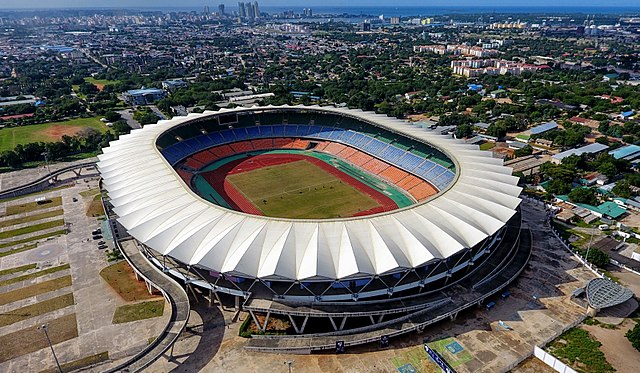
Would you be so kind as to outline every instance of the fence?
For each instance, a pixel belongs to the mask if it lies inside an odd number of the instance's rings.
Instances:
[[[539,359],[552,368],[557,372],[564,373],[578,373],[556,358],[552,355],[546,352],[537,346],[535,346],[534,351],[534,356]]]

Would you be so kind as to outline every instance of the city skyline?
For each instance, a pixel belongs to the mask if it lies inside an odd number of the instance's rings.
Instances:
[[[333,0],[305,2],[286,0],[265,0],[260,2],[263,7],[294,7],[361,7],[365,8],[374,7],[387,7],[391,8],[406,7],[418,7],[422,8],[439,7],[468,7],[481,8],[510,7],[508,8],[521,7],[533,8],[544,7],[564,7],[568,8],[601,7],[605,8],[620,7],[629,8],[640,7],[640,0],[629,1],[621,0],[588,0],[580,2],[569,0],[560,1],[546,0],[541,1],[532,6],[530,2],[519,0],[514,1],[494,0],[485,1],[480,5],[476,2],[468,0],[449,1],[437,0],[425,5],[424,2],[412,0],[399,1],[392,4],[385,0],[357,1],[352,2],[347,6],[342,1]],[[137,0],[133,2],[125,0],[95,0],[91,1],[79,0],[54,0],[45,2],[32,0],[26,0],[18,3],[7,0],[0,0],[0,8],[7,9],[40,9],[63,8],[143,8],[147,7],[158,8],[197,7],[208,6],[213,8],[223,3],[226,7],[237,6],[237,1],[213,1],[191,0],[184,1],[179,4],[172,0]]]

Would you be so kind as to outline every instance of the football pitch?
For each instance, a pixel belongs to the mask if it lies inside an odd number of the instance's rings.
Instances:
[[[266,216],[274,217],[319,219],[349,217],[380,206],[378,201],[346,182],[310,162],[302,160],[283,164],[270,166],[244,172],[227,175],[226,181],[231,185]]]

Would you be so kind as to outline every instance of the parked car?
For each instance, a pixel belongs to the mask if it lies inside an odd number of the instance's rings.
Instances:
[[[93,240],[103,239],[102,238],[104,237],[101,235],[93,235]]]
[[[105,249],[109,246],[102,244],[104,245],[100,245],[99,244],[98,249],[103,250],[101,249]]]

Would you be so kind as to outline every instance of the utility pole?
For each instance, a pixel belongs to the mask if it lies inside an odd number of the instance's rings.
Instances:
[[[43,330],[50,348],[56,364],[58,369],[60,373],[64,373],[60,365],[56,355],[52,344],[48,334],[48,329],[47,324],[44,324],[37,328]]]
[[[295,361],[289,360],[287,361],[285,361],[284,364],[288,366],[288,373],[292,373],[292,366],[294,362]]]

